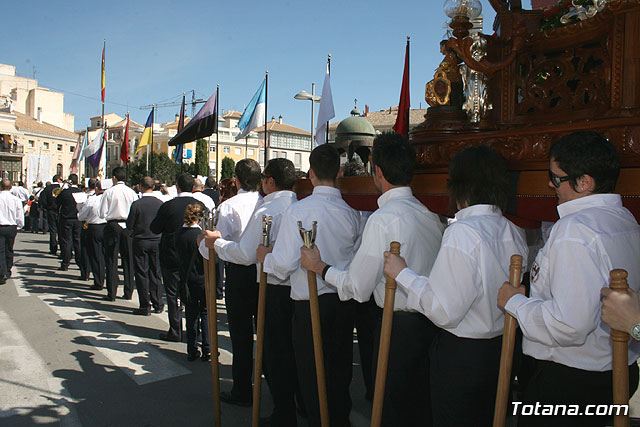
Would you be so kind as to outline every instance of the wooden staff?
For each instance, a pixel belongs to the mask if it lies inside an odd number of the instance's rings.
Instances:
[[[629,385],[628,350],[629,333],[611,329],[610,334],[612,342],[613,402],[614,405],[627,405],[628,409],[629,399]],[[615,269],[610,271],[610,290],[625,292],[628,288],[627,278],[628,272],[622,269]],[[630,423],[629,414],[614,414],[614,427],[629,427]]]
[[[252,422],[252,427],[258,427],[260,416],[261,380],[263,357],[264,332],[266,300],[267,284],[267,275],[264,271],[264,267],[261,263],[257,315],[257,334],[254,373],[253,403]],[[268,247],[270,243],[269,238],[270,230],[273,218],[262,215],[262,245]]]
[[[308,282],[309,292],[310,310],[314,348],[319,405],[322,427],[329,427],[329,415],[326,391],[326,380],[325,376],[321,329],[318,298],[316,273],[308,270]],[[299,230],[305,247],[309,248],[313,247],[315,239],[317,226],[317,222],[314,220],[311,231],[303,229],[301,221],[298,221]]]
[[[511,381],[511,376],[515,339],[515,335],[517,323],[514,317],[506,312],[505,316],[499,373],[493,423],[493,427],[504,427],[506,422],[506,417]],[[522,256],[515,254],[511,256],[509,270],[510,274],[509,281],[514,288],[519,288],[522,266]]]
[[[208,320],[210,349],[212,356],[211,366],[212,370],[214,409],[214,418],[216,427],[221,426],[220,382],[219,384],[219,357],[218,344],[217,321],[216,282],[215,259],[215,249],[209,249],[209,259],[204,259],[205,288]],[[212,230],[215,228],[213,214],[210,214],[209,218],[205,218],[204,225],[207,230]]]
[[[386,276],[384,304],[377,366],[372,414],[371,427],[379,427],[381,424],[385,388],[387,375],[389,354],[393,317],[396,288],[396,282],[393,278]],[[390,244],[390,252],[396,255],[400,255],[400,243],[393,240]]]

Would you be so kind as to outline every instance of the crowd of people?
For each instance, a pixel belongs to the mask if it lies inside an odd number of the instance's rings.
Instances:
[[[489,146],[470,147],[455,155],[449,166],[448,189],[452,219],[436,215],[414,196],[410,187],[417,155],[405,137],[391,133],[378,134],[373,143],[370,172],[380,195],[376,212],[360,212],[347,205],[336,185],[341,174],[340,155],[332,145],[320,145],[311,152],[309,176],[314,192],[299,202],[293,190],[297,175],[292,162],[284,158],[270,159],[261,172],[258,162],[247,158],[236,163],[234,178],[220,183],[209,177],[204,185],[187,174],[177,177],[175,198],[163,193],[159,182],[145,176],[136,191],[125,184],[125,169],[115,167],[111,185],[103,191],[103,182],[91,179],[83,193],[73,173],[63,185],[60,177],[34,194],[50,232],[50,254],[55,255],[60,247],[60,270],[67,271],[73,255],[83,281],[93,276],[92,290],[106,289],[105,299],[115,301],[119,286],[118,261],[122,263],[124,282],[121,298],[131,299],[135,285],[140,301],[134,315],[162,313],[167,305],[169,329],[158,338],[178,342],[186,339],[188,360],[211,360],[208,330],[203,260],[216,253],[216,295],[225,299],[233,356],[231,389],[221,392],[221,401],[240,406],[252,405],[253,346],[261,265],[267,276],[263,369],[273,400],[274,410],[260,425],[297,426],[296,412],[304,408],[311,426],[321,425],[309,300],[308,271],[316,272],[330,426],[350,426],[353,334],[356,329],[367,400],[373,397],[386,275],[397,281],[382,424],[388,426],[447,426],[492,425],[505,312],[517,318],[523,346],[517,346],[515,370],[522,404],[579,405],[612,404],[612,362],[609,326],[632,334],[629,346],[629,395],[637,390],[640,329],[640,226],[614,191],[620,167],[617,153],[611,143],[595,132],[577,132],[557,140],[550,149],[549,186],[557,192],[559,220],[552,226],[539,251],[529,244],[525,232],[505,216],[512,188],[505,160]],[[0,181],[0,281],[10,278],[16,230],[24,224],[24,197],[11,194],[11,182]],[[518,425],[607,425],[610,416],[536,417],[521,413]],[[623,293],[604,289],[604,309],[600,297],[614,267],[628,270],[630,291]],[[520,254],[528,271],[520,289],[508,285],[510,255]],[[303,247],[299,228],[310,229],[317,225],[314,247]],[[215,209],[216,230],[202,230],[202,217]],[[264,216],[271,218],[270,242],[262,244]],[[388,252],[391,241],[400,242],[402,257]],[[185,306],[186,331],[184,335],[180,302]]]

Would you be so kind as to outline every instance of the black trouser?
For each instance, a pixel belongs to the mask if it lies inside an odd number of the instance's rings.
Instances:
[[[102,289],[104,287],[105,273],[105,255],[103,241],[106,224],[88,224],[88,228],[86,231],[86,251],[83,249],[86,253],[93,276],[94,287]]]
[[[180,283],[180,272],[178,267],[170,268],[161,265],[162,278],[166,296],[169,325],[168,336],[174,338],[181,339],[182,335],[182,314],[177,304],[178,290]]]
[[[197,350],[196,339],[199,328],[201,330],[202,348],[203,355],[211,353],[209,342],[208,322],[205,289],[204,284],[188,284],[191,299],[185,303],[186,331],[187,333],[187,351],[189,355],[195,354]]]
[[[340,301],[337,294],[332,293],[319,296],[319,307],[326,382],[327,397],[331,427],[349,426],[349,416],[352,405],[349,389],[352,377],[353,341],[353,303],[349,301],[344,302]],[[321,425],[318,397],[313,340],[309,301],[294,301],[293,337],[298,378],[308,416],[309,425],[313,427]]]
[[[557,404],[572,405],[580,405],[579,410],[584,413],[587,409],[587,405],[609,405],[613,403],[612,370],[602,372],[581,370],[553,362],[534,359],[525,355],[520,377],[527,381],[523,384],[522,405],[553,405]],[[519,415],[518,426],[551,426],[566,427],[599,426],[612,425],[612,416],[585,416],[526,416]],[[629,366],[629,397],[631,397],[638,387],[638,366],[635,362]],[[513,413],[513,403],[508,409],[508,413]],[[590,411],[595,412],[596,408],[592,407]],[[518,411],[522,411],[521,405]]]
[[[264,358],[263,369],[273,398],[274,408],[271,417],[272,425],[288,427],[297,425],[295,397],[297,386],[296,364],[294,354],[292,334],[293,302],[290,297],[291,287],[282,285],[268,285],[266,295],[265,323],[264,336]]]
[[[133,238],[133,256],[136,288],[138,293],[140,309],[150,309],[152,304],[156,309],[163,305],[161,298],[161,276],[159,258],[159,239],[143,239]]]
[[[9,278],[11,275],[11,271],[13,264],[14,253],[13,250],[14,243],[17,232],[17,225],[0,225],[0,278]]]
[[[91,268],[89,259],[88,246],[88,229],[89,228],[85,229],[85,224],[81,222],[80,240],[81,256],[81,266],[80,268],[83,278],[88,279]]]
[[[134,284],[131,259],[131,239],[127,232],[119,225],[117,221],[109,221],[104,232],[104,243],[107,275],[106,276],[108,297],[115,298],[118,284],[118,254],[120,254],[124,275],[124,298],[130,298],[133,292]]]
[[[66,268],[70,265],[72,254],[72,250],[76,262],[81,272],[82,277],[84,274],[84,266],[82,262],[81,247],[81,242],[80,237],[82,225],[80,221],[76,218],[60,218],[60,246],[62,257],[61,265]]]
[[[253,337],[257,311],[257,301],[258,287],[256,283],[256,265],[245,266],[227,262],[226,277],[226,286],[225,299],[233,357],[232,364],[232,374],[233,382],[232,395],[242,400],[249,401],[252,397],[253,346]]]
[[[372,400],[374,391],[373,380],[376,369],[373,365],[374,337],[378,316],[378,308],[373,297],[369,301],[364,303],[354,302],[355,311],[354,314],[354,325],[357,332],[358,346],[360,358],[360,362],[366,391],[366,399]]]
[[[47,221],[48,225],[48,229],[50,234],[50,240],[49,245],[50,249],[50,253],[56,253],[58,248],[58,213],[54,210],[48,209],[46,212]]]
[[[433,418],[433,425],[447,427],[492,426],[502,341],[502,336],[489,339],[478,339],[462,338],[445,331],[440,331],[433,341],[430,351],[430,383]]]
[[[430,404],[429,381],[429,349],[432,342],[439,329],[423,315],[417,313],[396,311],[393,315],[393,320],[382,419],[382,425],[389,426],[430,426],[432,417]],[[378,309],[380,314],[374,337],[374,360],[373,367],[375,376],[379,348],[382,310]]]
[[[223,296],[223,287],[224,265],[224,261],[220,260],[216,255],[215,261],[216,281],[216,299],[221,299]]]

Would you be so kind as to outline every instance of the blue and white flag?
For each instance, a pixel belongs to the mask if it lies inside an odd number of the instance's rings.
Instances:
[[[238,123],[238,127],[242,130],[235,139],[238,140],[244,138],[254,129],[265,124],[266,98],[266,79],[265,79],[258,90],[254,95],[248,105],[245,109]]]
[[[315,137],[316,145],[320,145],[326,143],[326,136],[327,124],[329,120],[335,117],[334,105],[333,104],[331,87],[330,82],[329,64],[328,63],[320,103]]]

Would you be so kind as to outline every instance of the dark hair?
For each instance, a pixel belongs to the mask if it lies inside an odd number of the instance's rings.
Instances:
[[[176,182],[177,186],[181,192],[192,192],[194,184],[194,179],[192,175],[187,173],[186,173],[179,175]]]
[[[184,223],[190,226],[194,224],[198,221],[199,216],[203,215],[204,210],[203,206],[198,203],[194,203],[186,206],[185,210]]]
[[[260,167],[257,161],[250,159],[241,159],[235,166],[235,174],[238,179],[241,189],[248,191],[256,191],[259,189],[260,181]]]
[[[76,185],[78,184],[78,175],[76,174],[70,174],[68,178],[71,183],[71,184]]]
[[[216,180],[214,177],[210,176],[206,179],[205,183],[205,187],[208,188],[214,188],[216,184]]]
[[[619,157],[614,146],[602,135],[593,131],[581,131],[564,136],[552,144],[549,153],[550,158],[556,161],[558,165],[569,177],[569,182],[572,188],[576,190],[578,179],[585,174],[590,175],[595,181],[594,193],[609,193],[614,191],[620,171]]]
[[[328,181],[335,181],[340,169],[340,155],[336,148],[331,145],[323,144],[312,150],[309,158],[310,168],[313,169],[315,175],[319,180]]]
[[[296,178],[294,165],[290,160],[283,158],[275,158],[270,160],[269,160],[264,170],[264,175],[274,179],[276,187],[281,190],[291,190],[295,184]]]
[[[126,169],[123,167],[115,167],[112,172],[112,176],[114,176],[115,177],[117,181],[122,181],[123,183],[126,179]]]
[[[140,181],[140,186],[141,190],[145,191],[151,189],[153,189],[155,185],[153,178],[152,178],[148,176],[144,176]]]
[[[223,178],[220,183],[220,203],[221,203],[237,194],[237,190],[234,179],[228,178]]]
[[[97,183],[98,183],[98,179],[96,178],[90,178],[88,182],[88,185],[89,189],[96,189]]]
[[[384,177],[390,184],[400,186],[406,186],[410,184],[413,176],[413,171],[415,166],[416,156],[415,150],[406,137],[394,132],[385,132],[375,137],[373,142],[372,157],[372,164],[379,167]]]
[[[162,185],[159,179],[155,178],[157,179],[154,179],[154,186],[153,190],[156,191],[160,191],[162,186]]]
[[[52,178],[52,181],[55,182],[59,181],[61,178],[59,174],[55,174]]]
[[[447,184],[451,212],[455,212],[457,203],[468,206],[480,204],[487,204],[499,207],[503,213],[506,209],[509,192],[509,177],[505,159],[491,147],[482,145],[468,148],[455,155],[449,166],[449,177]]]

